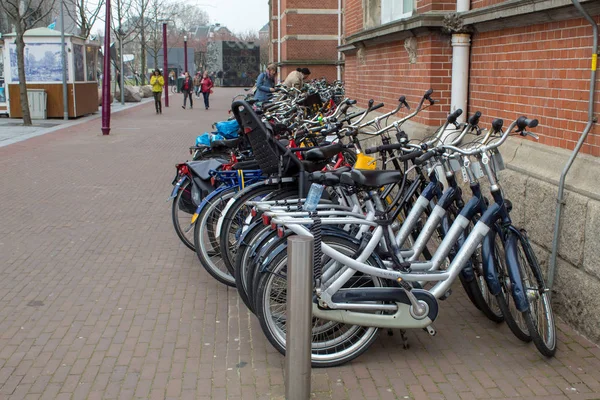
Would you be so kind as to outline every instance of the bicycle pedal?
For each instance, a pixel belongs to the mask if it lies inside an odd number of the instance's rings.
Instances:
[[[443,295],[438,299],[441,301],[443,301],[449,298],[449,297],[452,293],[452,289],[449,289],[448,291],[443,294],[445,295]]]

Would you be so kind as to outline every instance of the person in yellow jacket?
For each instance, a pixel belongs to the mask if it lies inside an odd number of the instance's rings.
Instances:
[[[156,112],[158,114],[162,114],[162,105],[161,101],[162,93],[164,85],[164,78],[159,70],[154,70],[153,74],[150,80],[150,83],[152,87],[152,90],[155,102]]]

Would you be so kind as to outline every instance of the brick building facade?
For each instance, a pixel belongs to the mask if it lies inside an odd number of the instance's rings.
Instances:
[[[527,229],[543,267],[547,268],[551,253],[558,183],[562,170],[586,125],[592,57],[592,27],[568,0],[476,0],[458,1],[462,10],[457,14],[457,1],[443,0],[346,0],[344,16],[344,42],[340,48],[345,56],[344,80],[348,97],[357,99],[363,106],[369,98],[386,104],[385,110],[393,110],[400,95],[405,95],[411,105],[415,105],[427,88],[433,88],[440,103],[419,115],[410,129],[423,134],[440,125],[449,111],[457,107],[452,98],[453,73],[453,40],[462,41],[469,47],[464,102],[468,115],[481,110],[483,127],[488,127],[493,118],[503,118],[507,124],[521,115],[539,119],[540,125],[534,130],[540,137],[539,142],[515,137],[507,141],[503,148],[507,168],[501,175],[503,186],[514,205],[512,214],[516,224]],[[600,297],[596,295],[600,289],[600,251],[597,246],[600,235],[600,182],[597,177],[600,167],[600,127],[595,123],[567,179],[565,204],[560,235],[553,299],[555,310],[570,323],[595,340],[600,340]],[[600,22],[600,0],[579,0],[596,22]],[[596,85],[595,103],[598,103],[600,87]]]
[[[338,77],[339,54],[337,49],[339,41],[338,28],[338,9],[341,3],[336,0],[269,0],[271,41],[270,48],[270,61],[280,64],[280,79],[284,80],[288,73],[299,67],[308,67],[311,71],[311,78],[319,78],[324,77],[331,81]],[[281,25],[281,34],[277,31]],[[281,15],[281,22],[277,19]],[[281,55],[277,54],[280,49]]]

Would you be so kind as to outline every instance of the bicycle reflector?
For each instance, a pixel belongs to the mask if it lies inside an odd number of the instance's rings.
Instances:
[[[270,222],[271,218],[268,215],[264,214],[262,216],[263,225],[267,226],[268,224],[269,226]]]
[[[277,230],[277,235],[279,238],[283,238],[284,236],[284,228],[282,227],[278,227]]]
[[[276,230],[277,228],[277,227],[276,223],[272,222],[271,223],[270,227],[272,231],[273,230]]]
[[[254,206],[251,210],[251,215],[254,219],[257,215],[257,211],[255,207]]]
[[[188,175],[190,174],[188,166],[185,164],[181,164],[177,166],[180,173],[180,174],[184,175]]]

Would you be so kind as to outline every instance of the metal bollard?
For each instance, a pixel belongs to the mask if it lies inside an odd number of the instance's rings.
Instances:
[[[314,238],[307,236],[289,236],[288,241],[287,296],[286,352],[285,371],[286,400],[306,400],[310,398],[311,388],[311,354],[312,332],[312,312],[313,262]]]

